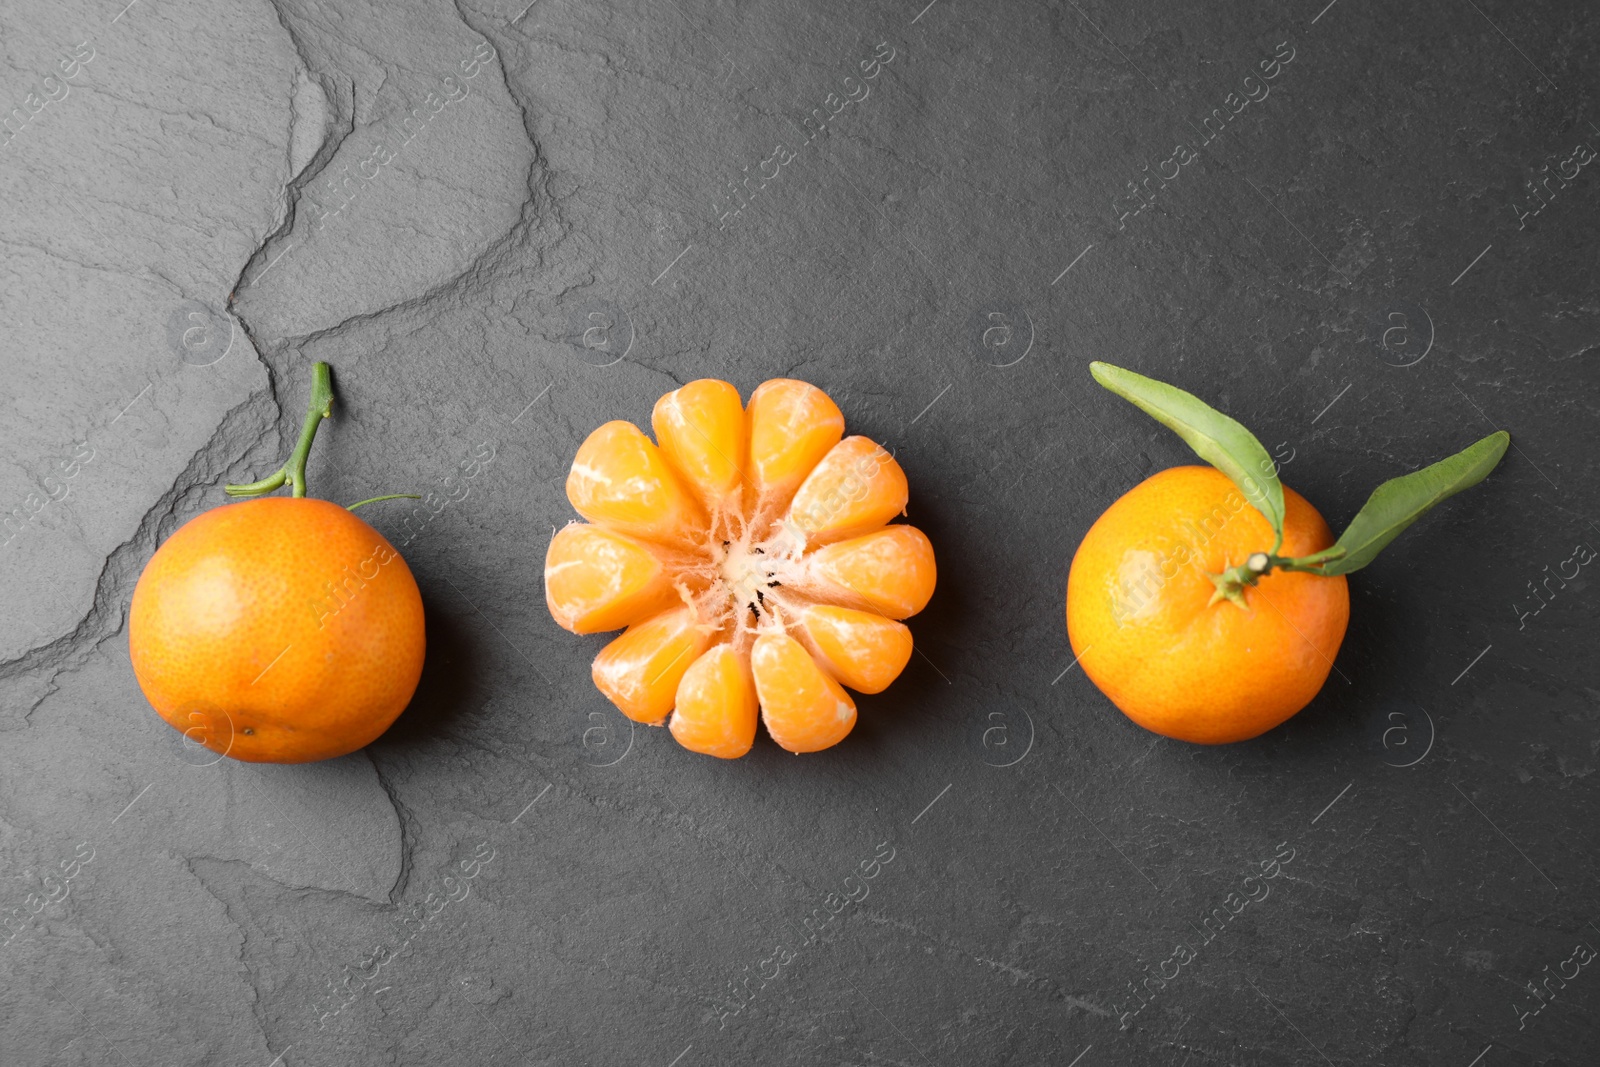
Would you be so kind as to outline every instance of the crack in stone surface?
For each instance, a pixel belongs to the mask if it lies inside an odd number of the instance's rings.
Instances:
[[[184,468],[143,515],[133,535],[107,555],[95,584],[92,606],[68,633],[0,664],[0,684],[14,693],[21,688],[23,701],[13,705],[8,697],[5,711],[12,728],[25,724],[41,702],[56,690],[55,675],[78,666],[102,643],[120,633],[126,621],[126,600],[139,573],[164,536],[172,531],[180,514],[193,508],[199,492],[211,489],[220,475],[237,468],[241,460],[260,446],[260,436],[265,429],[260,406],[265,394],[254,394],[227,412],[207,443],[191,456]]]

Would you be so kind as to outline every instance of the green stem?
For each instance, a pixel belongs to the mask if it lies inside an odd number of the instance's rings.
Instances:
[[[1217,589],[1207,606],[1225,599],[1242,608],[1247,607],[1243,593],[1244,589],[1255,586],[1259,580],[1276,570],[1323,575],[1322,565],[1345,556],[1344,550],[1332,548],[1301,557],[1281,557],[1276,554],[1282,543],[1281,536],[1271,552],[1257,552],[1250,555],[1244,563],[1228,568],[1221,573],[1207,575]]]
[[[352,511],[367,504],[387,500],[404,498],[409,499],[421,499],[421,494],[391,494],[383,495],[367,499],[347,506],[347,510]]]
[[[299,499],[306,496],[305,469],[310,450],[321,421],[330,417],[334,399],[329,364],[319,361],[313,364],[313,378],[310,402],[298,442],[290,457],[278,471],[264,479],[243,485],[230,484],[225,486],[225,492],[234,497],[251,497],[270,493],[288,482],[292,487],[292,496]]]

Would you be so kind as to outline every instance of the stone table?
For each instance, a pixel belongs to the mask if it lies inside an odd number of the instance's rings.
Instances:
[[[547,1064],[1580,1065],[1600,1046],[1596,885],[1600,696],[1596,588],[1582,559],[1600,545],[1596,407],[1600,8],[1575,2],[1015,3],[666,3],[31,0],[5,9],[0,241],[5,258],[0,552],[0,1063],[10,1064]],[[592,687],[587,665],[605,640],[560,631],[540,600],[548,533],[573,517],[562,484],[578,443],[606,419],[646,421],[659,394],[700,376],[752,387],[779,375],[814,381],[899,458],[942,566],[935,600],[911,623],[920,655],[837,749],[797,760],[765,740],[737,764],[693,756],[660,730],[631,726]],[[1253,742],[1205,749],[1149,735],[1119,714],[1074,664],[1062,616],[1073,547],[1108,504],[1153,471],[1194,460],[1179,440],[1091,382],[1092,359],[1108,359],[1190,388],[1256,430],[1291,483],[1339,527],[1377,485],[1504,427],[1515,445],[1487,482],[1435,511],[1351,582],[1353,623],[1326,689],[1300,716]],[[316,766],[245,765],[184,744],[143,702],[127,658],[126,607],[141,567],[173,529],[279,463],[298,429],[312,360],[334,364],[340,401],[311,461],[313,493],[341,502],[404,489],[435,494],[424,514],[376,505],[365,516],[402,548],[425,596],[430,646],[423,686],[395,728],[363,752]]]

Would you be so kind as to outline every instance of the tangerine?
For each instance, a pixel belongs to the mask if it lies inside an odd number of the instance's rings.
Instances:
[[[266,498],[215,508],[186,523],[160,547],[142,573],[133,596],[129,622],[130,654],[140,688],[166,722],[213,750],[247,762],[299,763],[336,757],[362,748],[382,734],[406,707],[420,679],[425,649],[424,618],[419,589],[403,558],[380,533],[342,506],[318,499]]]
[[[1218,744],[1254,738],[1295,715],[1318,693],[1332,667],[1350,617],[1347,579],[1276,569],[1241,592],[1242,604],[1220,597],[1213,578],[1273,543],[1272,524],[1249,504],[1227,476],[1210,466],[1179,466],[1153,475],[1118,499],[1089,529],[1072,560],[1067,589],[1067,624],[1072,649],[1087,675],[1131,720],[1156,733],[1195,743]],[[1326,522],[1310,503],[1285,485],[1282,554],[1300,557],[1325,550],[1335,542]]]
[[[207,511],[185,524],[158,549],[141,574],[131,601],[128,650],[139,686],[159,715],[191,741],[233,758],[253,762],[300,763],[340,756],[363,747],[381,735],[406,707],[420,679],[425,650],[424,614],[418,587],[403,558],[383,536],[351,512],[356,506],[405,494],[377,497],[348,508],[305,496],[305,463],[320,422],[331,415],[333,396],[329,366],[315,362],[310,405],[294,453],[276,473],[253,484],[226,486],[230,496],[261,496],[289,483],[294,496],[251,500]]]
[[[932,546],[920,530],[890,521],[906,509],[909,485],[901,467],[880,445],[864,437],[844,437],[845,421],[837,405],[814,385],[790,379],[769,380],[753,391],[747,406],[728,382],[707,379],[690,383],[660,398],[652,414],[655,443],[633,424],[615,420],[596,429],[579,448],[566,483],[569,500],[588,524],[573,522],[552,537],[545,565],[546,602],[556,623],[580,635],[625,628],[593,661],[594,683],[628,718],[668,728],[686,749],[736,759],[753,747],[758,718],[778,745],[794,753],[822,750],[841,741],[856,723],[856,705],[846,690],[880,693],[905,669],[914,647],[904,619],[923,609],[937,579]]]

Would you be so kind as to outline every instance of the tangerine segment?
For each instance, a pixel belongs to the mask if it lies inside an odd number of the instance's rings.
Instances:
[[[789,502],[790,498],[816,465],[843,438],[844,416],[836,404],[821,390],[803,381],[774,378],[757,387],[750,397],[747,414],[749,426],[749,472],[757,509],[771,514]]]
[[[1208,577],[1273,546],[1273,529],[1223,474],[1210,467],[1186,466],[1159,472],[1120,498],[1091,526],[1074,558],[1068,580],[1068,629],[1073,651],[1091,680],[1134,722],[1165,736],[1209,745],[1257,737],[1294,715],[1317,694],[1331,670],[1349,619],[1347,579],[1276,570],[1243,592],[1247,607],[1211,599],[1216,589]],[[1311,503],[1285,485],[1284,556],[1305,556],[1333,544],[1333,535]]]
[[[592,676],[597,688],[629,718],[646,724],[659,724],[672,711],[680,682],[698,655],[709,645],[709,637],[697,626],[695,617],[689,607],[680,607],[660,614],[632,626],[606,646],[596,657],[592,666]]]
[[[823,544],[864,534],[880,528],[905,510],[908,500],[908,484],[903,469],[883,447],[865,436],[852,436],[835,445],[810,473],[797,491],[788,513],[788,521],[806,535],[807,544]]]
[[[827,675],[798,641],[784,633],[773,631],[758,636],[751,650],[751,667],[768,733],[779,746],[793,753],[815,752],[833,746],[849,734],[857,719],[855,704],[837,681]]]
[[[548,549],[544,572],[547,607],[558,624],[574,633],[587,634],[615,630],[663,611],[678,600],[671,576],[661,559],[640,541],[591,525],[571,523],[556,534]]]
[[[746,452],[746,419],[739,393],[729,382],[701,378],[661,397],[653,408],[652,424],[661,452],[697,495],[701,504],[713,515],[736,508]]]
[[[705,651],[685,672],[676,692],[676,706],[668,725],[673,737],[684,747],[696,752],[727,759],[742,757],[753,747],[758,717],[758,698],[748,661],[737,653],[729,643],[720,643]]]
[[[925,607],[933,592],[936,580],[936,567],[932,547],[927,537],[911,525],[895,524],[862,536],[825,546],[807,557],[807,579],[824,598],[856,603],[890,619],[902,619],[915,614]]]
[[[796,620],[803,636],[825,669],[844,685],[864,694],[876,694],[886,689],[905,668],[913,651],[911,631],[903,624],[872,613],[831,605],[818,605],[804,607]]]
[[[705,517],[654,444],[633,424],[620,420],[607,423],[592,432],[579,448],[566,483],[567,496],[574,507],[585,519],[614,531],[656,541],[679,542],[691,540],[705,525]]]

